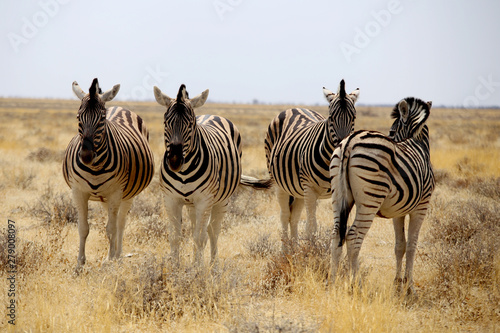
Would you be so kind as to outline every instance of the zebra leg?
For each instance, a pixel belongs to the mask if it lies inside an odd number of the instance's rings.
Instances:
[[[304,188],[304,199],[305,203],[307,220],[306,227],[306,236],[309,241],[313,241],[316,235],[317,227],[316,213],[317,201],[317,194],[310,187],[306,186]]]
[[[108,255],[108,260],[118,258],[118,228],[119,230],[118,221],[118,212],[119,212],[122,199],[122,191],[117,191],[107,198],[108,222],[106,228],[106,232],[110,245]]]
[[[116,247],[115,258],[120,258],[120,257],[122,253],[122,247],[124,230],[126,225],[126,221],[127,215],[132,205],[134,199],[130,199],[126,201],[122,201],[119,208],[117,220],[117,236]]]
[[[76,271],[80,270],[86,261],[85,248],[86,240],[89,233],[88,214],[88,202],[90,195],[87,193],[82,192],[74,188],[72,192],[73,194],[73,199],[78,211],[78,220],[79,242],[79,253],[77,258],[77,262]]]
[[[174,266],[179,266],[179,248],[181,239],[182,223],[182,208],[184,204],[181,200],[176,200],[165,196],[164,203],[169,222],[169,240],[171,249],[171,253],[170,255],[173,262]]]
[[[289,241],[289,231],[288,233],[290,222],[291,212],[294,198],[278,187],[276,191],[278,201],[280,208],[280,217],[282,228],[282,232],[281,236],[282,242],[282,249],[283,253],[287,253],[288,251],[287,249]]]
[[[396,273],[394,281],[395,286],[398,293],[401,291],[402,275],[402,267],[403,257],[406,251],[406,243],[404,221],[405,223],[405,216],[397,217],[393,218],[393,223],[395,234],[395,247],[394,252],[395,250],[396,264]]]
[[[413,286],[413,268],[414,260],[416,253],[418,238],[420,229],[424,220],[425,216],[426,209],[417,209],[418,210],[413,211],[410,215],[408,230],[408,236],[407,247],[406,260],[405,277],[403,281],[407,289],[407,295],[410,295],[414,293]]]
[[[336,278],[339,264],[342,253],[342,246],[340,246],[340,236],[338,232],[338,230],[337,229],[334,233],[332,242],[331,247],[331,263],[330,280],[334,283]]]
[[[212,206],[207,202],[201,202],[195,206],[196,208],[196,223],[193,234],[194,239],[195,255],[194,261],[196,266],[203,266],[203,251],[205,247],[207,240],[208,232],[207,230]]]
[[[215,266],[218,252],[218,247],[217,243],[221,228],[221,224],[227,210],[227,201],[213,206],[212,208],[209,225],[208,226],[208,235],[210,240],[211,254],[211,259],[210,264]]]
[[[302,211],[304,207],[304,199],[300,198],[296,198],[290,197],[293,201],[290,207],[291,214],[290,219],[290,227],[291,237],[293,241],[293,245],[296,246],[299,238],[298,235],[298,227],[299,221]]]
[[[361,282],[359,279],[357,272],[359,268],[358,257],[364,239],[377,213],[381,203],[376,204],[370,201],[370,205],[358,204],[356,206],[356,216],[354,221],[346,236],[347,251],[353,284],[357,282],[361,287]]]

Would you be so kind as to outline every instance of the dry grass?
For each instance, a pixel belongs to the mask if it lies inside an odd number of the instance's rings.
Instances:
[[[199,331],[232,332],[415,332],[495,331],[500,318],[500,258],[498,254],[500,201],[499,137],[500,117],[498,110],[460,110],[434,109],[430,120],[432,161],[436,169],[437,183],[431,210],[422,230],[415,266],[415,281],[418,298],[410,301],[395,295],[392,284],[394,272],[394,237],[391,221],[377,219],[364,243],[360,256],[363,288],[352,288],[349,280],[341,275],[334,285],[327,282],[332,214],[329,200],[320,201],[317,213],[321,232],[315,245],[301,240],[294,256],[281,255],[279,212],[273,192],[255,192],[241,187],[233,196],[219,242],[219,265],[213,270],[192,267],[191,223],[184,223],[180,268],[173,268],[169,262],[168,228],[157,177],[135,201],[128,218],[124,241],[124,258],[117,262],[104,262],[108,245],[105,234],[106,215],[98,204],[90,204],[90,233],[87,243],[87,268],[78,276],[73,275],[78,247],[77,215],[61,173],[61,160],[67,144],[77,131],[75,117],[78,101],[0,99],[0,188],[4,196],[0,211],[5,225],[0,227],[0,279],[6,282],[7,219],[15,220],[17,228],[17,314],[16,327],[7,324],[5,315],[0,322],[0,330],[46,332],[142,331],[158,332]],[[266,177],[263,142],[266,127],[273,117],[286,106],[227,105],[208,104],[199,111],[229,117],[243,133],[243,173],[258,177]],[[162,109],[154,103],[126,103],[129,107],[143,117],[151,133],[150,137],[157,167],[163,153]],[[359,106],[356,128],[374,129],[387,133],[390,125],[389,108]],[[5,305],[8,298],[5,283],[0,294],[0,302]],[[298,232],[304,233],[304,214]],[[326,107],[312,108],[326,114]]]

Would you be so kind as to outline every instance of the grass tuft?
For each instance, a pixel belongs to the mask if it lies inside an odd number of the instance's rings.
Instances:
[[[281,252],[276,252],[270,257],[261,282],[261,286],[263,290],[272,292],[281,289],[287,292],[293,292],[305,275],[312,274],[322,281],[326,282],[328,278],[330,269],[330,258],[331,234],[328,230],[319,233],[314,241],[301,241],[295,246],[292,254],[284,254]]]

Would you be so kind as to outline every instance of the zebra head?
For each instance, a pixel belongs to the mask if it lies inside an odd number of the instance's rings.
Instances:
[[[119,91],[120,85],[116,85],[107,92],[102,93],[96,77],[93,81],[88,94],[83,91],[76,81],[73,82],[73,91],[77,97],[82,101],[77,115],[78,123],[78,130],[81,142],[80,143],[79,158],[85,165],[90,165],[95,157],[97,149],[101,146],[104,140],[105,134],[106,111],[105,102],[112,100]]]
[[[395,120],[392,126],[388,137],[397,142],[403,141],[407,139],[414,138],[418,139],[426,127],[425,123],[429,116],[432,103],[431,101],[425,102],[417,98],[411,97],[407,97],[399,102],[394,108],[390,116]]]
[[[178,172],[183,166],[186,155],[193,149],[196,130],[196,116],[193,109],[200,107],[206,102],[209,91],[208,89],[190,100],[185,86],[183,83],[180,87],[176,98],[171,98],[162,92],[158,87],[154,86],[154,92],[156,100],[159,104],[168,108],[164,115],[164,136],[166,152],[165,159],[171,171]]]
[[[330,137],[333,141],[334,146],[337,146],[339,142],[353,132],[356,115],[356,111],[354,105],[360,94],[359,87],[350,94],[346,94],[344,80],[342,79],[336,94],[323,87],[323,92],[329,104],[328,130],[329,130]]]

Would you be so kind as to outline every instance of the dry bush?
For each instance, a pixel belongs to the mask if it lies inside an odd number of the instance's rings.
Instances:
[[[216,319],[220,313],[226,311],[233,300],[235,289],[239,286],[241,273],[234,266],[226,265],[213,270],[181,267],[175,268],[163,261],[159,262],[154,256],[149,256],[141,263],[136,264],[124,274],[118,270],[113,269],[113,277],[109,286],[114,292],[118,306],[129,316],[149,317],[166,322],[183,318],[207,318]]]
[[[28,160],[33,161],[44,163],[47,162],[62,162],[62,161],[64,157],[64,151],[61,151],[63,150],[57,152],[53,150],[47,148],[41,147],[43,148],[38,148],[38,149],[29,153],[27,157]]]
[[[29,213],[46,224],[59,224],[63,225],[69,223],[78,223],[78,214],[77,210],[68,194],[59,193],[55,193],[53,187],[49,184],[47,184],[39,199],[34,205],[27,208]]]
[[[281,289],[288,292],[292,292],[296,286],[303,278],[307,273],[311,272],[320,280],[326,282],[328,278],[330,269],[330,264],[331,230],[325,230],[318,233],[315,241],[299,241],[298,245],[294,246],[290,244],[289,247],[293,247],[292,254],[284,254],[280,251],[275,253],[270,257],[261,282],[261,286],[264,291],[269,291],[274,292]]]
[[[466,189],[475,194],[496,200],[500,200],[500,178],[482,178],[473,176],[467,177],[454,177],[447,171],[442,169],[434,170],[435,179],[437,185],[442,185],[458,189]]]
[[[250,240],[246,242],[245,246],[249,254],[252,258],[261,259],[278,256],[280,250],[279,245],[272,241],[269,232],[264,234],[259,234],[255,240]]]
[[[153,215],[151,216],[146,216],[137,218],[133,227],[133,232],[131,232],[129,236],[134,244],[140,245],[149,244],[153,241],[153,242],[164,241],[168,238],[168,231],[167,222],[158,215]]]
[[[463,284],[469,283],[480,285],[488,285],[492,280],[494,258],[497,251],[500,234],[500,226],[497,219],[500,214],[500,205],[496,204],[492,205],[476,198],[439,204],[441,211],[439,215],[433,214],[430,218],[430,222],[433,226],[430,235],[430,242],[441,250],[435,253],[434,261],[439,270],[440,283],[444,288],[454,283]]]
[[[1,160],[2,167],[0,177],[0,189],[11,187],[22,190],[28,190],[32,188],[33,182],[36,177],[36,173],[32,169],[27,167],[19,168],[18,166],[3,160]]]
[[[144,191],[134,198],[134,201],[130,211],[130,215],[140,218],[143,217],[149,217],[154,216],[163,215],[162,191],[159,184],[158,180],[154,178],[148,187]]]
[[[500,236],[500,225],[497,220],[500,213],[500,205],[496,202],[492,202],[474,195],[472,198],[453,201],[440,199],[433,200],[429,221],[432,228],[429,232],[429,242],[431,249],[425,257],[434,269],[436,273],[427,289],[427,296],[434,301],[444,302],[455,309],[457,319],[468,321],[475,321],[490,315],[499,319],[500,313],[495,313],[494,308],[500,301],[498,262],[500,258],[497,254]]]

